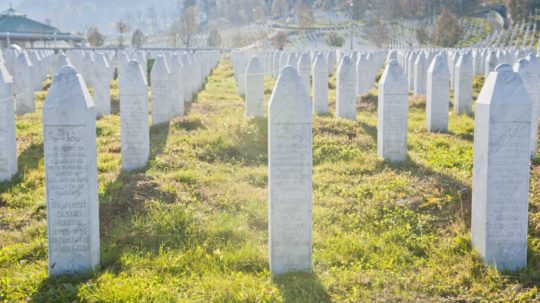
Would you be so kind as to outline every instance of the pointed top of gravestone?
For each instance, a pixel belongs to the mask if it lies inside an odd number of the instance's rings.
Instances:
[[[247,66],[246,70],[246,74],[262,74],[262,67],[259,60],[257,56],[251,56],[251,57]]]
[[[4,64],[5,63],[0,63],[0,84],[11,83],[13,82],[12,77],[9,73],[7,69]]]
[[[472,57],[470,53],[469,52],[465,52],[460,56],[456,63],[456,66],[462,68],[460,69],[466,68],[471,70],[472,72]]]
[[[384,89],[384,94],[397,94],[401,95],[404,94],[408,94],[408,82],[401,67],[396,60],[391,60],[387,65],[380,79],[379,86]]]
[[[489,74],[477,100],[477,104],[481,104],[495,106],[490,112],[490,120],[497,122],[514,121],[531,121],[531,101],[526,90],[523,82],[518,74],[514,72],[511,66],[507,64],[501,64],[496,67],[495,71]],[[502,108],[498,106],[503,106]]]
[[[164,57],[160,55],[160,56],[156,57],[154,64],[151,71],[151,79],[153,80],[164,81],[168,81],[169,79],[169,75],[170,71]]]
[[[344,56],[341,60],[338,69],[338,75],[344,76],[348,74],[353,70],[356,72],[352,63],[352,61],[350,57],[348,56]]]
[[[321,68],[326,66],[326,58],[323,53],[318,53],[316,56],[313,64],[314,68]]]
[[[444,75],[449,74],[449,71],[446,58],[442,57],[444,56],[440,54],[436,55],[432,61],[428,70],[428,73],[435,74],[442,74]]]
[[[86,119],[90,117],[95,118],[94,109],[94,103],[92,98],[89,93],[85,83],[81,76],[73,66],[68,65],[60,68],[54,77],[46,98],[43,108],[43,116],[44,124],[53,125],[78,125],[82,122],[86,123]],[[91,109],[92,113],[88,117],[88,109]]]
[[[278,77],[270,99],[269,108],[269,123],[286,124],[304,124],[311,123],[311,103],[306,89],[302,81],[295,68],[291,66],[285,66]]]
[[[171,73],[182,73],[184,68],[180,55],[175,53],[172,57],[170,61],[169,67]]]
[[[137,94],[142,93],[147,94],[147,83],[145,75],[142,67],[137,60],[130,60],[125,69],[125,75],[119,79],[120,85],[123,88],[129,92],[127,93],[132,93]]]

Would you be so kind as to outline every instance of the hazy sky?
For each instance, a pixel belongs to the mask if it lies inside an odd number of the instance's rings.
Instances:
[[[82,31],[87,27],[92,26],[97,26],[103,33],[115,33],[115,23],[121,18],[129,14],[136,16],[138,10],[142,16],[147,16],[147,9],[150,5],[154,5],[156,13],[160,19],[166,14],[171,14],[175,9],[178,0],[13,0],[13,8],[27,15],[30,18],[42,22],[47,18],[52,19],[52,25],[63,31],[75,32]],[[9,8],[9,0],[0,0],[0,12]]]

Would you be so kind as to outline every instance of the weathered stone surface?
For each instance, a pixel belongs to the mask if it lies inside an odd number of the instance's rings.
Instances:
[[[526,266],[527,252],[528,203],[529,181],[529,152],[531,121],[531,102],[522,81],[509,65],[500,65],[488,77],[477,101],[475,120],[472,209],[472,242],[486,263],[495,266],[501,270],[516,270]]]
[[[323,54],[319,53],[316,57],[313,66],[313,108],[315,113],[319,114],[323,114],[328,112],[328,68],[326,58]]]
[[[0,63],[0,182],[8,181],[12,179],[13,176],[17,174],[17,161],[16,138],[16,131],[14,111],[13,88],[13,83],[12,79],[3,63]]]
[[[44,143],[46,180],[49,268],[49,275],[72,274],[92,270],[99,262],[99,221],[97,171],[95,114],[94,103],[82,78],[72,66],[63,66],[54,78],[43,107]]]
[[[151,113],[152,111],[152,125],[156,125],[166,123],[168,123],[170,119],[170,94],[169,69],[163,56],[158,56],[155,60],[151,73],[152,104]]]
[[[454,112],[457,114],[472,114],[472,102],[473,80],[473,74],[472,57],[469,52],[466,52],[461,55],[456,64],[454,71]]]
[[[269,114],[269,244],[270,272],[275,275],[295,271],[311,271],[312,243],[312,134],[311,107],[308,95],[299,76],[293,67],[287,66],[282,71],[278,79],[270,99]]]
[[[336,115],[339,117],[351,120],[356,120],[356,68],[349,56],[344,56],[341,61],[337,71],[336,104]]]
[[[378,114],[377,137],[377,149],[378,155],[386,161],[395,162],[404,161],[407,159],[408,95],[408,84],[402,69],[399,65],[396,60],[391,60],[388,64],[384,71],[379,84]]]
[[[124,69],[123,77],[119,79],[120,85],[120,106],[122,157],[122,169],[128,171],[145,167],[149,158],[150,151],[148,110],[148,91],[146,79],[141,65],[135,60],[130,60],[128,64]]]
[[[433,60],[428,70],[427,81],[426,110],[426,126],[428,131],[437,132],[446,132],[448,128],[449,92],[449,72],[446,59],[442,55],[437,55]]]
[[[256,56],[252,56],[248,64],[247,68],[245,72],[245,85],[246,89],[245,104],[245,115],[248,117],[259,117],[264,115],[264,77],[261,65],[259,60]]]

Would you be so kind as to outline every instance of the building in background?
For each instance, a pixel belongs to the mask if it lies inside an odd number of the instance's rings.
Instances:
[[[54,27],[28,18],[23,14],[16,11],[11,7],[5,11],[0,13],[0,46],[6,47],[12,44],[16,44],[27,47],[56,47],[79,46],[84,42],[84,38],[70,33],[62,32]]]

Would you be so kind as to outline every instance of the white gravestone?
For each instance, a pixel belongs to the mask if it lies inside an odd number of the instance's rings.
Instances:
[[[312,135],[311,106],[308,95],[298,74],[292,66],[286,66],[278,78],[270,100],[269,111],[269,219],[269,244],[270,272],[275,275],[295,271],[311,272],[312,242]]]
[[[310,80],[311,68],[311,63],[310,54],[306,52],[301,55],[298,64],[298,72],[305,86],[307,91],[310,92],[311,90]]]
[[[435,132],[446,132],[448,128],[449,92],[449,78],[450,76],[447,64],[447,60],[441,55],[437,55],[433,60],[428,70],[426,104],[426,126],[428,131]]]
[[[170,66],[170,97],[171,113],[173,117],[180,116],[184,115],[185,106],[184,101],[183,83],[184,77],[183,78],[184,68],[180,59],[179,55],[176,54],[171,57],[169,68]]]
[[[248,117],[260,117],[264,115],[264,77],[261,65],[259,60],[256,56],[252,56],[249,61],[248,65],[245,72],[245,107],[246,105],[245,114]]]
[[[414,66],[414,96],[417,96],[424,95],[426,92],[427,77],[426,72],[426,59],[425,55],[422,51],[417,57]]]
[[[473,74],[472,57],[468,51],[460,56],[456,64],[454,72],[454,112],[457,114],[472,114],[472,106],[473,78]]]
[[[369,63],[365,54],[360,54],[356,63],[357,85],[357,93],[356,91],[357,96],[362,96],[368,92],[371,86],[372,79],[370,78]]]
[[[155,62],[151,71],[152,106],[151,108],[152,114],[152,125],[156,125],[166,123],[168,123],[170,119],[170,94],[169,69],[163,56],[158,56],[155,60]]]
[[[142,67],[136,60],[131,60],[123,70],[123,76],[120,80],[120,106],[122,157],[122,169],[128,171],[145,167],[149,158],[150,150],[149,132],[148,111],[148,91],[147,84]]]
[[[94,98],[96,113],[97,117],[101,117],[105,115],[109,115],[111,112],[110,83],[113,76],[110,71],[110,67],[106,57],[103,53],[98,53],[95,58],[94,65],[92,70],[93,74],[93,81],[92,79],[93,86]]]
[[[377,139],[377,147],[378,155],[386,161],[395,162],[405,161],[407,159],[408,95],[408,83],[402,69],[399,65],[396,60],[391,60],[385,69],[379,83],[378,112]]]
[[[17,174],[17,161],[16,138],[16,132],[14,111],[13,88],[13,83],[12,79],[3,63],[0,63],[0,182],[8,181],[11,180],[13,176]]]
[[[33,86],[32,65],[26,53],[25,52],[21,52],[16,59],[14,66],[14,76],[13,76],[16,101],[16,114],[21,115],[35,111],[34,92]]]
[[[323,54],[319,53],[315,58],[315,61],[313,65],[313,108],[315,113],[319,114],[323,114],[328,112],[328,68],[326,58]]]
[[[538,134],[537,111],[537,106],[535,101],[538,100],[538,90],[537,86],[536,77],[528,60],[523,58],[514,64],[514,70],[521,78],[531,101],[531,131],[530,152],[531,158],[536,158],[537,154],[538,140]]]
[[[336,113],[337,117],[353,120],[356,120],[356,68],[349,56],[344,56],[339,65],[337,73],[336,102]]]
[[[511,66],[504,64],[499,66],[488,77],[478,98],[475,117],[472,205],[472,242],[483,258],[485,263],[496,267],[501,270],[517,270],[526,267],[527,253],[528,203],[529,185],[529,154],[531,119],[531,101],[519,76],[513,72]]]
[[[45,159],[48,233],[49,275],[77,273],[92,270],[99,262],[99,223],[95,114],[94,103],[82,78],[72,66],[63,66],[54,77],[43,107],[44,142]]]

